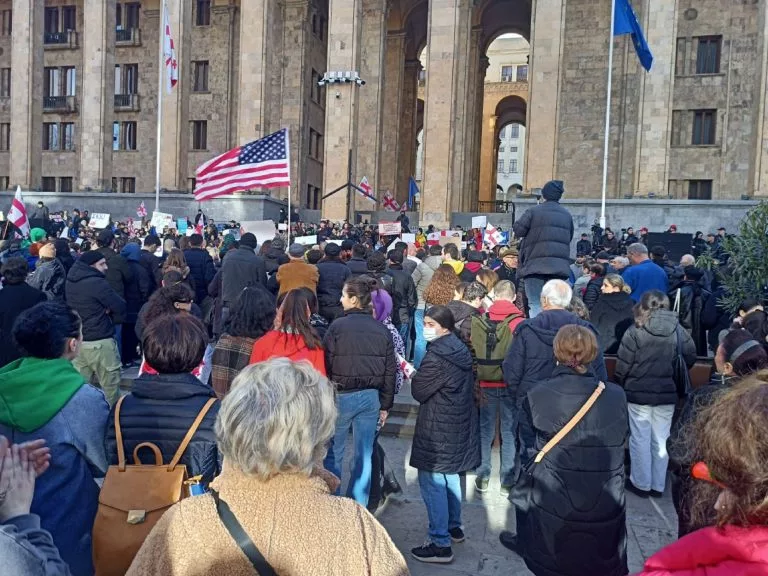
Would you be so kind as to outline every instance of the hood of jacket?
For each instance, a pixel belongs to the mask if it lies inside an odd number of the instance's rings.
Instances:
[[[83,378],[68,359],[44,359],[27,357],[11,362],[0,369],[0,422],[14,429],[27,433],[38,429],[48,423],[67,403],[84,384]]]
[[[465,264],[465,268],[475,274],[480,270],[483,266],[482,262],[469,262]]]
[[[434,353],[462,370],[472,370],[472,357],[466,345],[454,333],[449,334],[439,338],[428,344],[428,350]]]
[[[449,260],[451,261],[447,261],[441,262],[450,265],[454,270],[454,271],[457,275],[461,273],[463,271],[464,267],[464,263],[460,261],[454,260]]]
[[[676,328],[679,324],[677,314],[668,310],[657,310],[650,314],[650,317],[643,327],[651,334],[655,336],[666,337],[670,336],[675,333]]]
[[[477,313],[476,309],[470,305],[462,301],[456,300],[452,300],[447,304],[447,308],[452,312],[454,318],[454,322],[458,324],[458,323],[472,315]]]
[[[214,397],[215,393],[211,387],[201,382],[197,377],[190,373],[180,374],[144,374],[135,380],[131,392],[134,396],[156,400],[178,400],[197,396]]]
[[[523,315],[522,311],[512,302],[505,300],[496,300],[488,309],[488,315],[491,321],[500,321],[509,316],[514,315]]]
[[[74,283],[93,278],[105,278],[104,274],[103,274],[94,268],[77,259],[68,273],[67,280]]]
[[[618,312],[627,307],[627,303],[634,304],[634,301],[632,300],[630,295],[623,292],[616,292],[614,293],[601,294],[598,301],[602,305],[614,311]]]
[[[441,256],[429,256],[424,259],[423,263],[434,271],[443,263]]]
[[[128,261],[140,262],[141,249],[137,243],[130,242],[124,246],[120,253],[121,256]]]
[[[527,328],[531,330],[540,341],[550,347],[552,347],[554,339],[560,328],[567,325],[579,325],[592,328],[590,324],[584,321],[574,314],[566,310],[559,309],[555,310],[545,310],[533,319],[528,320],[521,324],[520,329]]]

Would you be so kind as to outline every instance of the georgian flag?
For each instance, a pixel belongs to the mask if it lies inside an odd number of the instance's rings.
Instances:
[[[386,192],[383,198],[383,206],[386,211],[390,211],[397,212],[400,208],[399,203],[395,199],[390,192]]]
[[[362,196],[366,198],[375,202],[376,200],[375,196],[373,195],[373,191],[371,186],[366,176],[364,176],[360,182],[359,187],[363,192],[358,191]]]
[[[503,242],[503,237],[501,232],[496,228],[489,223],[487,223],[484,235],[484,241],[491,249]]]
[[[174,41],[172,36],[171,29],[170,19],[167,6],[164,2],[163,22],[164,36],[164,60],[166,71],[166,92],[171,95],[173,89],[178,82],[178,65]]]
[[[147,212],[144,201],[142,201],[137,210],[137,215],[138,217],[143,218],[147,216]]]
[[[17,227],[24,237],[28,236],[30,232],[30,227],[26,209],[23,199],[20,186],[17,186],[17,189],[12,204],[11,208],[8,213],[8,220]]]

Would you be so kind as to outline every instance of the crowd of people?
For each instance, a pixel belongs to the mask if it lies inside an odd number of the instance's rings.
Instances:
[[[378,439],[399,394],[410,393],[419,406],[410,455],[426,511],[426,543],[409,550],[413,560],[439,564],[452,562],[466,536],[462,519],[462,477],[469,475],[480,498],[491,490],[493,444],[500,443],[500,490],[514,505],[516,521],[500,534],[500,545],[521,556],[536,576],[627,575],[626,491],[644,499],[671,495],[678,514],[680,539],[649,558],[642,574],[768,574],[768,481],[764,470],[768,448],[768,318],[761,301],[746,300],[735,314],[723,307],[718,277],[696,266],[696,247],[710,252],[722,267],[729,263],[720,241],[696,245],[676,263],[628,229],[618,240],[610,229],[582,235],[573,258],[574,220],[561,202],[563,182],[551,181],[542,189],[542,201],[515,221],[511,243],[490,249],[473,230],[459,242],[436,243],[420,228],[413,243],[378,236],[375,226],[301,225],[260,244],[254,234],[220,228],[199,211],[189,236],[130,223],[93,232],[84,213],[0,245],[0,556],[9,575],[176,574],[408,574],[406,561],[373,513],[402,487]],[[688,372],[697,360],[713,363],[710,383],[692,390]],[[312,231],[318,245],[292,242]],[[140,367],[136,380],[122,378],[131,364]]]

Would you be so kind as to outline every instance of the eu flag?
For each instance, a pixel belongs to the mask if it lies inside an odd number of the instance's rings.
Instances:
[[[419,192],[419,189],[413,177],[409,177],[409,190],[408,203],[409,209],[413,210],[415,206],[415,202],[416,196]]]
[[[630,0],[615,0],[615,14],[613,36],[619,36],[627,34],[631,34],[635,49],[642,66],[649,72],[653,62],[653,57],[635,13],[630,3]]]

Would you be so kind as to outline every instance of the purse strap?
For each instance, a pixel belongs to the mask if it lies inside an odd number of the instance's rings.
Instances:
[[[126,463],[125,452],[123,442],[123,438],[119,418],[121,407],[126,396],[121,396],[118,400],[115,406],[114,423],[115,429],[118,460],[118,466],[120,471],[125,471],[126,467]]]
[[[562,440],[583,418],[592,407],[605,388],[605,384],[600,381],[595,390],[579,410],[561,430],[548,442],[536,456],[534,460],[535,463],[540,463],[544,456]]]
[[[235,516],[226,502],[221,500],[217,491],[210,489],[210,493],[214,499],[218,515],[227,530],[238,546],[250,561],[259,576],[276,576],[275,571],[261,553]]]
[[[200,411],[181,443],[168,467],[168,471],[173,471],[183,455],[189,443],[192,439],[204,418],[213,404],[217,401],[216,397],[209,399]]]

